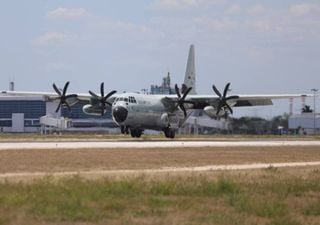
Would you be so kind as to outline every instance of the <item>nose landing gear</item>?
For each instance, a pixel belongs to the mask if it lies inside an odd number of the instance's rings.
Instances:
[[[163,130],[166,138],[171,138],[172,140],[175,136],[175,132],[174,128],[173,130],[170,126],[168,127]]]
[[[130,129],[131,136],[136,138],[140,138],[143,132],[143,130],[137,129]]]

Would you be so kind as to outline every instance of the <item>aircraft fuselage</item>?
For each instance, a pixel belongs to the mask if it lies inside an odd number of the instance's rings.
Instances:
[[[112,112],[113,120],[120,126],[131,127],[129,128],[145,130],[144,129],[162,130],[171,125],[175,125],[178,121],[183,119],[183,115],[179,112],[172,113],[167,110],[164,105],[161,101],[162,96],[152,95],[139,94],[135,93],[125,93],[123,94],[117,95],[112,105]]]

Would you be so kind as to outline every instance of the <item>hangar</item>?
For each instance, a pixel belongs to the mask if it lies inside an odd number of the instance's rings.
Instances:
[[[56,113],[55,110],[57,106],[57,102],[50,102],[46,101],[42,98],[36,97],[22,97],[0,96],[0,132],[40,132],[44,127],[50,125],[45,123],[54,120],[63,120],[70,123],[66,125],[71,130],[75,131],[80,130],[100,130],[112,132],[112,131],[116,126],[112,120],[110,113],[106,113],[103,117],[99,116],[95,117],[87,115],[82,111],[83,103],[79,102],[71,107],[72,111],[69,112],[67,109],[63,108]],[[59,126],[55,127],[59,129]]]

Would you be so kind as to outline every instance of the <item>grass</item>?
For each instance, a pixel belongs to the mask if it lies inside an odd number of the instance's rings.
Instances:
[[[287,174],[281,170],[275,170],[265,169],[259,175],[254,177],[243,174],[222,174],[215,176],[196,174],[185,176],[180,175],[160,177],[151,177],[143,176],[132,178],[106,178],[94,180],[88,180],[77,176],[68,178],[58,179],[48,177],[29,183],[0,183],[0,224],[18,224],[22,220],[29,224],[124,224],[189,224],[193,225],[202,224],[256,224],[277,225],[320,224],[320,205],[319,201],[320,191],[320,170],[313,170],[300,175],[292,174]]]

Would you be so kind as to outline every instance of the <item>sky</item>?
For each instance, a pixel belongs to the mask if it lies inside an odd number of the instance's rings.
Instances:
[[[310,89],[320,87],[320,2],[313,0],[268,0],[263,1],[243,0],[120,0],[116,1],[102,0],[36,0],[23,1],[13,0],[8,1],[2,0],[0,4],[0,89],[8,89],[8,81],[15,80],[16,90],[33,91],[51,91],[53,82],[62,87],[67,80],[71,82],[70,91],[83,93],[89,90],[98,90],[100,83],[104,80],[106,89],[122,91],[139,91],[153,84],[160,84],[163,76],[170,70],[173,83],[182,84],[184,77],[188,51],[190,44],[195,44],[196,60],[197,92],[201,94],[213,93],[211,87],[213,83],[222,89],[227,82],[231,82],[232,94],[267,94],[310,93]],[[270,117],[288,110],[288,101],[280,101],[273,107],[261,107],[236,112],[240,116],[243,112],[251,115]],[[297,100],[293,111],[298,112],[302,106]],[[316,99],[320,109],[319,98]]]

